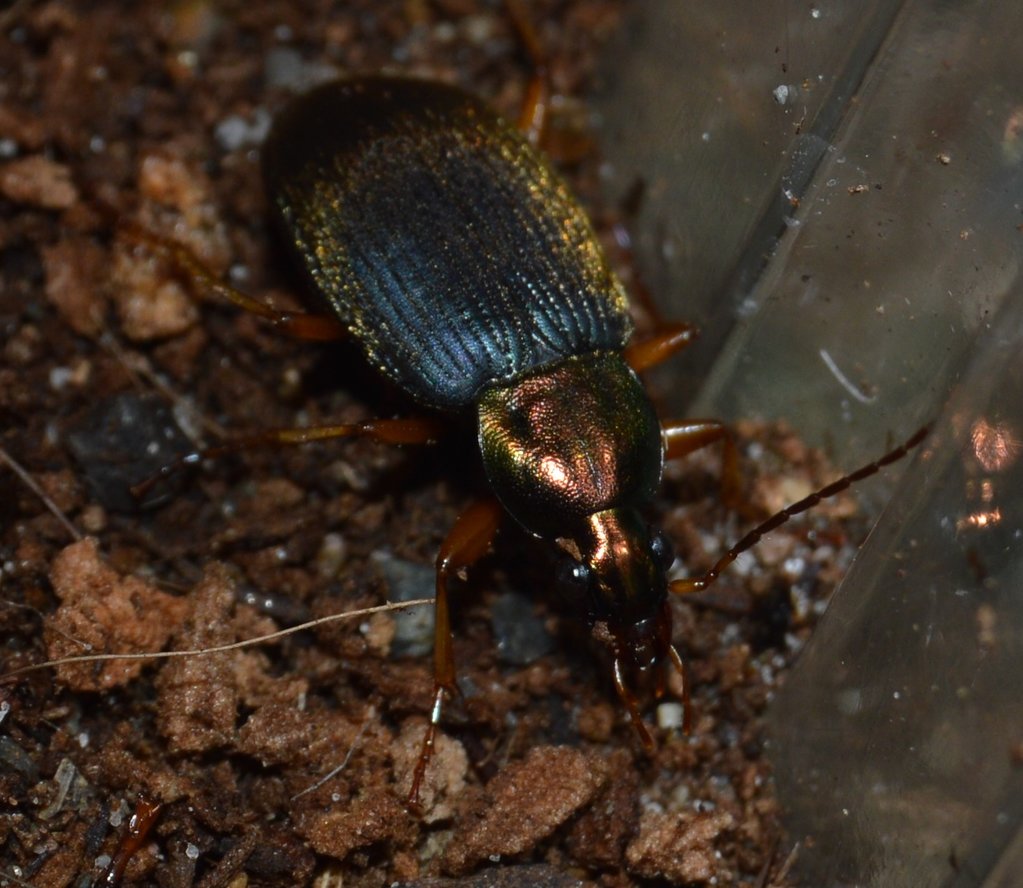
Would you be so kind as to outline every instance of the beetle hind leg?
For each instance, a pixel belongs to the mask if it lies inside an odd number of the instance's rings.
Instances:
[[[551,99],[548,62],[535,29],[529,16],[520,0],[505,0],[504,4],[520,42],[530,63],[531,75],[518,120],[518,127],[534,147],[540,145],[546,125]]]
[[[118,228],[131,240],[143,244],[169,263],[189,281],[244,310],[262,318],[287,335],[298,339],[316,341],[335,341],[348,337],[347,328],[335,317],[302,312],[277,310],[257,300],[224,282],[213,272],[186,246],[149,230],[144,226],[130,219],[118,217]]]
[[[709,419],[688,419],[663,424],[662,428],[665,444],[665,460],[671,460],[681,458],[703,448],[720,442],[722,449],[721,500],[729,510],[740,510],[743,504],[737,444],[733,433],[729,427],[721,421]]]

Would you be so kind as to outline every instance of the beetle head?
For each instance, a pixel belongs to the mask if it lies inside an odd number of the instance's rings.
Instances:
[[[661,697],[665,686],[664,666],[668,660],[682,675],[686,691],[683,697],[688,725],[688,688],[681,659],[671,642],[672,620],[668,602],[666,572],[672,561],[671,547],[663,533],[652,529],[632,509],[609,509],[589,516],[574,541],[581,557],[570,567],[572,581],[585,589],[594,636],[608,647],[612,656],[615,687],[644,745],[650,748],[653,744],[640,716],[637,699],[630,687],[632,678],[644,683],[653,678],[655,696]]]

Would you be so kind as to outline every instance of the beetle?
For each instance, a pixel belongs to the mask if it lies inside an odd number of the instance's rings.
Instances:
[[[590,620],[611,647],[615,685],[647,745],[650,741],[626,682],[627,671],[648,672],[667,657],[682,668],[672,644],[665,572],[673,559],[665,535],[648,527],[640,513],[659,485],[663,461],[718,439],[726,443],[728,499],[735,500],[735,446],[722,423],[710,422],[660,424],[636,371],[690,340],[693,330],[683,324],[626,355],[632,328],[624,289],[610,268],[586,217],[563,183],[524,136],[469,93],[435,82],[389,78],[368,78],[327,84],[298,99],[278,117],[263,151],[264,179],[276,220],[317,292],[358,343],[369,362],[429,409],[474,412],[483,466],[493,495],[460,515],[437,557],[434,702],[410,797],[416,801],[445,697],[456,690],[448,605],[448,578],[484,554],[505,512],[536,538],[566,540],[576,556],[566,574],[584,591]],[[407,442],[432,440],[436,425],[405,420]]]
[[[472,413],[490,495],[462,512],[440,547],[436,562],[434,686],[430,718],[408,796],[414,809],[433,749],[445,699],[457,692],[448,599],[449,580],[486,553],[504,516],[563,550],[562,591],[583,602],[593,635],[609,649],[614,687],[644,747],[653,748],[632,686],[652,678],[656,695],[663,693],[666,665],[681,674],[688,727],[688,690],[682,658],[673,644],[669,595],[704,589],[734,559],[774,527],[899,458],[922,440],[925,430],[878,460],[776,514],[745,536],[702,577],[667,581],[672,551],[666,536],[642,518],[660,483],[663,464],[715,443],[722,447],[722,500],[732,507],[740,501],[737,446],[725,423],[710,419],[660,422],[637,374],[693,342],[697,330],[685,323],[666,326],[636,343],[624,288],[611,268],[583,211],[530,139],[536,109],[525,111],[526,132],[507,123],[476,96],[443,83],[396,77],[366,77],[327,83],[294,100],[275,120],[262,154],[265,187],[276,224],[327,312],[316,314],[276,311],[213,279],[188,252],[141,231],[134,231],[226,298],[297,337],[324,340],[351,337],[374,367],[430,412],[423,415],[314,428],[271,431],[185,457],[165,470],[253,443],[298,443],[326,438],[360,436],[395,444],[432,444],[445,433],[444,413]]]

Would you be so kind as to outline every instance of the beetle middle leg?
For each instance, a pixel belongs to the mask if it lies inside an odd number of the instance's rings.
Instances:
[[[720,442],[722,446],[722,465],[721,498],[727,509],[736,510],[742,505],[741,484],[737,446],[733,432],[724,422],[711,419],[686,419],[663,424],[662,431],[665,443],[665,460],[671,460],[681,458],[710,445]]]
[[[722,469],[721,498],[729,510],[737,510],[742,504],[738,451],[733,431],[721,421],[710,419],[688,419],[661,424],[665,445],[665,459],[670,460],[681,458],[705,447],[722,442]],[[638,373],[655,366],[694,342],[699,334],[695,325],[680,322],[666,326],[652,337],[629,344],[624,351],[625,360],[633,370]]]
[[[445,695],[458,694],[448,599],[448,580],[453,573],[476,562],[486,553],[497,531],[503,511],[496,499],[489,498],[475,503],[460,515],[439,550],[436,561],[435,629],[434,652],[434,688],[430,719],[416,766],[407,802],[409,808],[415,811],[420,807],[419,793],[432,754]]]

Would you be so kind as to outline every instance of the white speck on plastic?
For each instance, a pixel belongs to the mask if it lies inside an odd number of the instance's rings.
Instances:
[[[758,309],[758,302],[753,297],[748,297],[741,300],[740,304],[738,305],[737,312],[740,318],[745,317],[751,317]]]
[[[711,135],[709,131],[704,131],[701,135],[701,140],[706,143],[711,141]]]
[[[787,576],[795,578],[802,576],[806,569],[806,561],[803,557],[794,556],[784,560],[782,567],[783,571]]]
[[[859,712],[862,707],[862,691],[858,688],[851,688],[842,691],[837,695],[836,702],[837,707],[840,712],[845,715],[853,715]]]
[[[901,699],[901,695],[899,691],[894,691],[892,695],[894,700],[899,700]]]
[[[784,105],[788,102],[790,95],[790,87],[785,84],[781,84],[771,91],[776,102],[780,105]]]
[[[191,860],[198,860],[200,852],[198,847],[192,843],[187,843],[185,850],[185,856]]]
[[[80,748],[85,749],[89,746],[90,740],[91,739],[89,733],[84,731],[78,734],[77,738]]]
[[[810,12],[811,18],[816,19],[821,19],[821,10],[816,7],[811,7]]]

